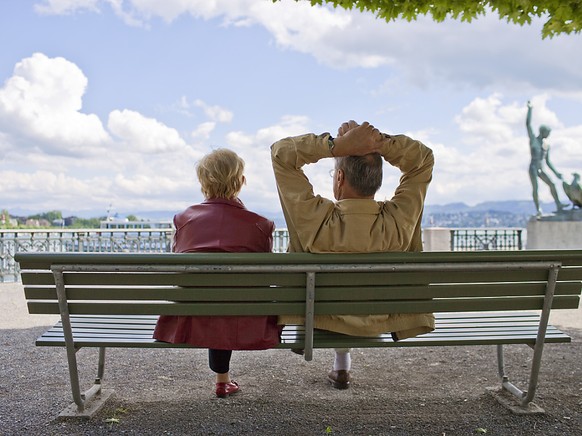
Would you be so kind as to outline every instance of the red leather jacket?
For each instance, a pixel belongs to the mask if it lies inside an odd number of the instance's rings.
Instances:
[[[247,210],[240,200],[209,199],[200,204],[192,206],[173,217],[176,230],[173,243],[173,251],[178,253],[191,252],[268,252],[272,250],[274,223],[266,218]],[[272,348],[279,344],[281,327],[277,325],[277,316],[252,317],[184,316],[160,316],[154,332],[154,338],[165,342],[176,343],[186,343],[200,347],[229,350],[254,350]]]

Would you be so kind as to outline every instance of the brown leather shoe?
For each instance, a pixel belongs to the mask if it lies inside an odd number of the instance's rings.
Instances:
[[[350,385],[350,375],[349,371],[345,370],[334,370],[328,373],[328,380],[334,388],[339,389],[348,389]]]

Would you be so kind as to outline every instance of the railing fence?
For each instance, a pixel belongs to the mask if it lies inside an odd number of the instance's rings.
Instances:
[[[497,250],[523,250],[522,239],[522,229],[451,229],[451,244],[450,251],[474,251]]]
[[[19,270],[14,258],[15,253],[20,252],[107,252],[158,253],[171,252],[172,229],[120,229],[32,230],[0,230],[0,282],[13,282],[19,280]],[[288,233],[286,229],[277,229],[274,235],[274,252],[285,252],[288,245]]]

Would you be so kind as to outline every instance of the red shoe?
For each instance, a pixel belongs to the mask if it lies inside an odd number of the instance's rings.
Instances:
[[[227,383],[216,383],[216,396],[220,398],[224,398],[239,391],[240,389],[238,383],[234,381],[231,381]]]

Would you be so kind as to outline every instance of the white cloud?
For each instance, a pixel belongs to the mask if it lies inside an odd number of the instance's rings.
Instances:
[[[42,14],[57,15],[69,14],[86,10],[93,12],[98,12],[99,10],[97,6],[100,1],[98,0],[44,0],[44,2],[35,4],[34,8],[37,12]]]
[[[191,137],[194,139],[202,139],[204,140],[209,138],[211,133],[213,132],[216,126],[215,122],[209,121],[211,122],[205,122],[199,125],[195,130],[191,132]]]
[[[233,118],[233,114],[232,112],[217,105],[209,105],[203,101],[197,98],[194,103],[196,106],[202,108],[204,112],[211,120],[223,123],[227,123],[231,122]]]
[[[80,154],[95,153],[95,147],[101,146],[110,139],[97,115],[82,113],[82,98],[85,92],[88,80],[76,65],[60,57],[50,58],[40,52],[16,64],[13,74],[0,89],[0,131],[11,137],[14,143],[19,143],[29,148],[33,146],[44,149],[47,153],[68,154]]]
[[[146,153],[160,153],[170,151],[175,151],[184,148],[186,144],[177,131],[152,118],[148,118],[135,111],[125,109],[123,110],[115,110],[110,113],[108,123],[108,129],[114,134],[122,140],[129,149]]]
[[[502,106],[502,96],[499,94],[494,94],[486,98],[476,98],[468,105],[462,109],[461,113],[455,117],[455,122],[458,124],[460,131],[467,135],[465,139],[466,143],[473,143],[479,146],[497,144],[510,140],[514,130],[519,121],[523,126],[524,115],[525,108],[518,109],[515,103],[510,106]]]
[[[41,211],[59,208],[65,205],[74,205],[80,209],[91,202],[84,203],[78,199],[90,195],[90,201],[98,205],[100,197],[106,194],[110,186],[106,179],[91,178],[83,179],[72,177],[62,172],[58,172],[39,170],[28,173],[10,170],[0,171],[0,178],[4,181],[0,186],[0,195],[6,204],[16,204],[20,207]]]

